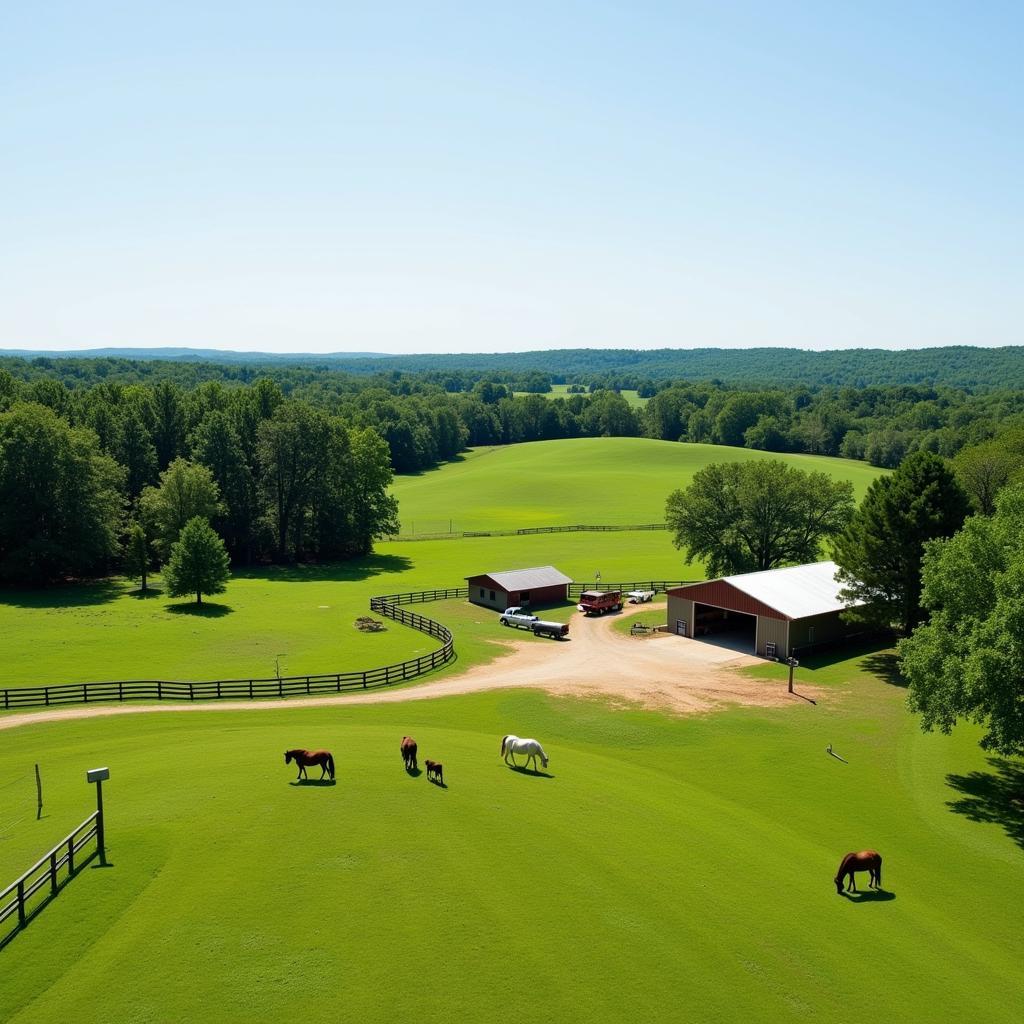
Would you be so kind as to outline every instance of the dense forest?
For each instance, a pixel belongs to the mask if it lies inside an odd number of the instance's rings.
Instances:
[[[636,436],[861,459],[882,467],[896,467],[908,455],[923,450],[952,460],[976,507],[988,511],[997,488],[1018,473],[1024,444],[1024,390],[1005,387],[973,390],[943,385],[835,386],[823,383],[740,389],[721,380],[649,382],[642,407],[582,376],[564,396],[550,396],[551,376],[533,368],[505,381],[428,373],[355,374],[318,366],[104,359],[8,359],[0,370],[0,580],[28,583],[99,571],[118,563],[130,531],[142,529],[154,554],[163,557],[191,514],[209,519],[235,563],[354,557],[371,550],[374,539],[397,532],[397,507],[388,492],[392,472],[407,473],[437,465],[469,447],[587,436]]]
[[[212,363],[255,379],[272,367],[302,367],[318,372],[333,370],[360,375],[401,374],[427,375],[436,382],[460,381],[463,390],[484,379],[508,384],[533,377],[560,384],[577,381],[604,388],[637,389],[648,383],[715,381],[742,387],[786,387],[791,385],[853,387],[929,384],[971,389],[994,387],[1024,388],[1024,347],[990,348],[953,346],[912,350],[861,349],[814,351],[786,348],[719,349],[711,348],[642,350],[620,349],[578,349],[468,354],[391,355],[364,353],[342,353],[322,355],[284,355],[180,349],[146,350],[105,349],[81,353],[46,353],[41,360],[26,352],[0,353],[0,363],[19,363],[19,369],[36,365],[48,373],[56,362],[90,362],[99,357],[103,375],[115,376],[127,362]],[[535,390],[517,386],[513,390]]]

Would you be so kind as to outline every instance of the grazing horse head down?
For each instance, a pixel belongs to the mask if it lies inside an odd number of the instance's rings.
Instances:
[[[527,765],[532,760],[536,768],[536,758],[540,758],[542,767],[547,768],[549,760],[540,743],[536,739],[528,738],[522,738],[512,735],[503,737],[501,748],[501,754],[506,763],[510,763],[515,767],[519,767],[515,761],[515,754],[521,754],[527,758]]]
[[[308,778],[306,768],[311,765],[319,765],[322,770],[321,779],[328,775],[331,780],[335,780],[335,766],[333,756],[329,751],[321,750],[313,751],[297,748],[285,752],[285,765],[294,761],[299,767],[298,779]]]
[[[849,876],[847,891],[858,891],[854,874],[858,871],[869,871],[869,888],[881,889],[881,873],[882,859],[880,854],[873,850],[847,853],[842,859],[834,881],[836,886],[837,894],[843,895],[843,881]]]

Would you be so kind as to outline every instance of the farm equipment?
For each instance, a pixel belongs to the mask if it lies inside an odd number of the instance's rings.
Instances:
[[[587,615],[601,615],[608,611],[620,611],[623,606],[622,593],[618,591],[586,591],[581,594],[577,609]]]
[[[551,622],[542,620],[538,620],[532,624],[532,630],[535,636],[546,636],[553,639],[560,639],[568,635],[569,629],[568,624]]]

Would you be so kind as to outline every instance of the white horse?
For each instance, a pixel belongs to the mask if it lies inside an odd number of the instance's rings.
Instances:
[[[532,759],[536,771],[536,758],[540,757],[542,767],[547,769],[549,760],[541,745],[536,739],[528,738],[522,738],[512,735],[507,735],[502,739],[501,754],[506,763],[511,763],[513,767],[520,767],[516,764],[514,754],[519,754],[527,757],[527,766]]]

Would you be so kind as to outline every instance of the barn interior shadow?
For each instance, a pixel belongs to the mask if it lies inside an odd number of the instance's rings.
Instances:
[[[337,779],[324,778],[322,779],[306,779],[292,780],[289,784],[294,787],[334,787],[337,783]]]
[[[883,890],[866,890],[855,892],[844,892],[843,896],[851,902],[856,904],[867,903],[889,902],[896,899],[896,894],[893,892],[882,889]]]
[[[992,771],[977,771],[964,775],[947,775],[947,784],[963,796],[947,803],[951,810],[976,822],[992,823],[1001,826],[1005,832],[1020,848],[1024,850],[1024,764],[993,756],[987,760]]]

